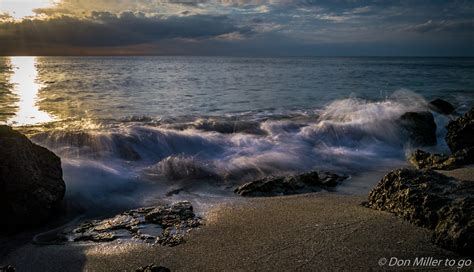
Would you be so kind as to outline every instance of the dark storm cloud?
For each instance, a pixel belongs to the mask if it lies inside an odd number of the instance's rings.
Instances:
[[[120,46],[154,42],[165,39],[181,38],[186,39],[205,39],[236,32],[242,35],[251,34],[251,29],[247,27],[238,27],[226,16],[194,15],[189,16],[149,17],[142,14],[135,14],[127,11],[118,15],[107,12],[93,12],[89,17],[83,18],[64,16],[46,20],[34,19],[27,19],[16,22],[4,22],[0,24],[0,39],[4,41],[1,47],[3,51],[13,51],[18,45],[56,45],[80,47],[115,46]]]
[[[439,0],[132,0],[60,0],[57,5],[37,10],[43,19],[32,18],[14,22],[0,22],[0,54],[9,54],[21,51],[26,54],[43,54],[61,54],[67,52],[74,54],[160,54],[238,54],[315,55],[474,55],[474,0],[443,1]]]

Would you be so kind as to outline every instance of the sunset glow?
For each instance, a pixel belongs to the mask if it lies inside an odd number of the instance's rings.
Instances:
[[[13,67],[13,74],[11,78],[11,82],[14,86],[14,92],[19,97],[18,110],[15,116],[14,116],[7,122],[19,125],[26,125],[35,124],[52,121],[52,117],[47,113],[40,110],[37,105],[37,94],[42,85],[37,82],[36,57],[11,57],[11,63]]]
[[[34,10],[40,8],[44,8],[52,5],[55,2],[52,0],[2,0],[0,3],[0,9],[1,13],[5,13],[16,19],[21,19],[30,16],[34,16],[35,14]]]

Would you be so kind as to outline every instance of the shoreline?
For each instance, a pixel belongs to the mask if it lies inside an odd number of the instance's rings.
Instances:
[[[209,212],[206,217],[205,225],[199,229],[191,231],[184,244],[174,247],[154,246],[133,242],[121,242],[55,245],[41,246],[29,244],[17,248],[2,260],[2,264],[12,264],[20,271],[28,271],[32,269],[39,271],[107,271],[117,270],[134,271],[136,268],[153,263],[167,267],[173,271],[206,270],[226,270],[230,271],[255,270],[263,271],[278,270],[313,270],[324,267],[330,270],[379,269],[378,260],[383,257],[396,257],[402,259],[413,259],[417,257],[426,257],[462,259],[460,255],[443,249],[430,242],[431,231],[413,225],[389,213],[373,210],[359,205],[366,197],[344,195],[329,193],[314,193],[309,194],[264,198],[253,198],[243,202],[222,205]]]

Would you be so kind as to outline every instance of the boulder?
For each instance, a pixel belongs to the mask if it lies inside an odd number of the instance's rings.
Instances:
[[[5,220],[1,220],[0,229],[10,231],[38,225],[46,221],[60,205],[65,193],[65,184],[62,178],[62,171],[60,158],[47,149],[31,142],[27,137],[7,126],[0,126],[0,212]]]
[[[400,117],[397,121],[402,130],[404,135],[412,145],[417,146],[432,146],[436,145],[437,141],[436,136],[436,131],[437,127],[432,114],[433,113],[425,111],[427,112],[407,112]]]
[[[242,196],[248,196],[252,197],[259,196],[272,196],[297,194],[321,191],[321,189],[329,189],[334,187],[347,177],[328,172],[321,172],[313,171],[297,175],[278,177],[272,176],[250,182],[236,188],[234,192]]]
[[[434,230],[433,241],[443,247],[461,253],[474,252],[474,187],[471,182],[454,179],[433,171],[421,171],[410,169],[396,169],[387,174],[369,193],[367,206],[371,208],[390,212],[414,224]]]
[[[466,149],[474,148],[474,108],[470,108],[472,109],[462,116],[451,122],[447,125],[447,133],[445,139],[448,146],[453,153]],[[469,158],[474,162],[474,157]]]
[[[446,115],[448,115],[454,112],[455,108],[453,105],[446,101],[441,99],[436,99],[428,103],[428,107],[432,110],[439,113]]]
[[[447,134],[445,138],[446,142],[453,153],[449,155],[439,154],[431,154],[417,149],[408,159],[413,165],[419,169],[451,170],[465,165],[474,163],[474,108],[473,108],[463,116],[458,118],[447,125]]]

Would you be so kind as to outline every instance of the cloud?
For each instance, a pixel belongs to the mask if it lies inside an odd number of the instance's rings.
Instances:
[[[118,15],[108,12],[93,12],[89,17],[81,18],[68,16],[54,17],[46,20],[36,19],[26,19],[21,21],[0,23],[0,39],[3,43],[1,47],[2,51],[12,51],[20,45],[32,47],[53,45],[58,46],[89,47],[123,46],[156,42],[161,40],[178,38],[187,39],[207,39],[226,35],[243,37],[252,33],[251,28],[236,26],[232,20],[223,15],[206,15],[172,16],[164,17],[160,16],[148,17],[140,13],[125,12]]]
[[[420,33],[433,32],[468,32],[473,33],[474,29],[474,20],[469,20],[453,21],[445,20],[437,21],[429,20],[424,23],[418,24],[413,25],[405,28],[406,31],[416,32]]]
[[[398,51],[408,55],[412,44],[420,52],[437,52],[448,40],[450,48],[462,47],[464,51],[474,55],[472,43],[474,39],[474,2],[470,0],[442,1],[436,0],[225,0],[56,0],[55,5],[35,10],[38,16],[15,22],[7,15],[0,15],[0,54],[10,54],[21,51],[27,54],[57,53],[70,52],[81,54],[115,52],[129,54],[163,52],[186,54],[204,54],[211,51],[221,55],[232,48],[231,52],[274,52],[287,50],[286,55],[299,54],[304,47],[309,52],[314,49],[333,53],[332,48],[341,50],[340,55],[346,55],[348,48],[360,48],[364,52],[381,54],[380,45],[389,53],[391,47],[397,45]]]

